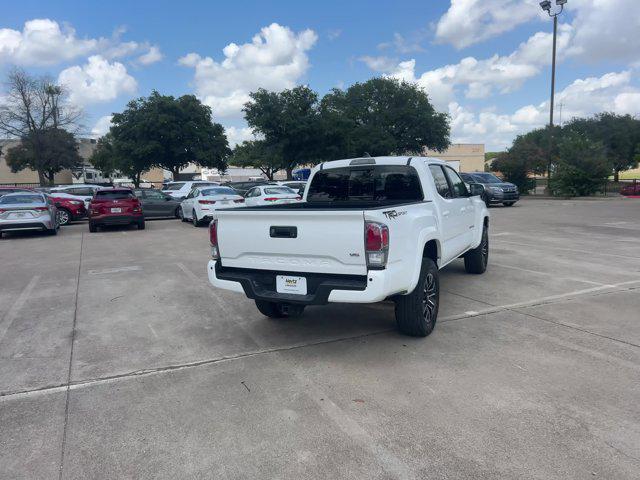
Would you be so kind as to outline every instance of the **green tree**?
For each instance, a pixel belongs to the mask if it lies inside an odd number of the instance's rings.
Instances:
[[[280,152],[276,151],[268,146],[264,140],[253,140],[244,142],[235,147],[229,160],[230,164],[235,166],[256,168],[266,175],[268,179],[273,180],[274,174],[283,169],[285,165]]]
[[[531,175],[544,173],[548,167],[549,153],[549,132],[548,128],[534,130],[523,135],[517,136],[512,145],[508,150],[497,155],[491,163],[491,171],[501,172],[506,181],[513,183],[518,186],[519,190],[524,193],[535,187],[535,182]],[[553,152],[553,163],[557,162],[557,147]],[[556,128],[556,135],[560,130]]]
[[[551,191],[556,195],[579,196],[590,195],[598,191],[603,186],[611,172],[612,164],[606,157],[606,148],[599,142],[594,141],[584,134],[573,131],[565,131],[558,144],[559,161],[550,183]]]
[[[226,160],[230,152],[223,126],[212,122],[211,108],[203,104],[193,95],[185,95],[178,98],[162,95],[155,91],[147,98],[140,98],[129,102],[125,111],[113,115],[110,131],[116,156],[122,158],[121,162],[131,161],[131,171],[139,171],[144,167],[156,166],[169,170],[175,179],[181,169],[192,163],[203,167],[216,168],[223,172],[227,167]],[[120,172],[125,173],[124,168],[119,168]]]
[[[582,118],[574,119],[566,125],[565,129],[585,135],[593,141],[601,143],[605,150],[606,156],[611,163],[615,181],[619,181],[619,172],[638,166],[637,156],[640,152],[640,120],[628,115],[619,115],[605,111],[590,118]]]
[[[361,156],[367,153],[373,156],[396,154],[420,154],[425,147],[442,152],[449,146],[450,127],[447,115],[436,111],[430,102],[427,94],[415,85],[388,78],[375,78],[365,82],[354,84],[345,91],[335,89],[322,99],[321,110],[325,128],[325,137],[332,146],[331,158],[345,158]]]
[[[21,144],[14,151],[11,157],[13,171],[16,172],[25,168],[31,168],[37,171],[40,185],[52,182],[54,174],[64,168],[78,164],[77,148],[71,134],[65,131],[75,131],[82,115],[81,111],[69,104],[65,89],[46,76],[38,77],[32,76],[19,69],[13,69],[8,74],[5,93],[0,99],[0,134],[21,139]]]
[[[323,159],[324,133],[319,111],[318,95],[306,86],[299,86],[292,89],[279,92],[271,92],[261,89],[250,94],[252,100],[244,105],[245,118],[249,126],[264,139],[258,145],[260,149],[276,156],[269,163],[281,162],[281,167],[286,171],[288,180],[292,178],[293,169],[297,166],[303,164],[313,164]]]
[[[90,159],[90,163],[107,175],[117,173],[122,175],[131,179],[135,187],[139,187],[141,181],[142,175],[148,171],[154,166],[151,158],[144,155],[130,155],[129,145],[127,141],[120,143],[113,134],[109,132],[97,141],[97,146]]]
[[[78,146],[73,134],[63,129],[51,127],[46,129],[36,130],[28,133],[22,137],[18,146],[9,149],[6,156],[6,163],[14,173],[27,168],[38,172],[41,185],[54,183],[54,175],[64,169],[70,169],[82,165],[82,159],[78,152]]]

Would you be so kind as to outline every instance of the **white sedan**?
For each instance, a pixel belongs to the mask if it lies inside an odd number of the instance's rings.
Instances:
[[[291,188],[285,186],[271,185],[262,185],[260,186],[256,186],[249,190],[245,195],[245,202],[246,206],[257,206],[279,204],[299,202],[302,198],[296,191]]]
[[[214,210],[221,208],[232,208],[244,205],[245,199],[233,189],[229,187],[217,186],[198,186],[193,188],[181,203],[179,211],[179,215],[182,221],[192,221],[195,227],[200,226],[202,223],[210,221]]]

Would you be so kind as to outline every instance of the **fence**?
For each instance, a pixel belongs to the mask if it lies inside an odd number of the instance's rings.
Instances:
[[[616,182],[609,180],[602,184],[596,195],[606,196],[619,194],[621,188],[628,185],[640,185],[640,177],[639,178],[622,180]],[[529,190],[528,195],[536,196],[537,195],[548,195],[547,188],[548,182],[546,178],[535,178],[536,185],[533,189]],[[635,188],[640,191],[640,186]]]

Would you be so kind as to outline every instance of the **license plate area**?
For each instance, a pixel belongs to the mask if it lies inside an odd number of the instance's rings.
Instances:
[[[111,213],[121,213],[122,211],[122,209],[120,208],[111,208]]]
[[[276,289],[277,293],[290,294],[303,295],[307,295],[307,283],[305,277],[298,276],[280,275],[276,275]]]

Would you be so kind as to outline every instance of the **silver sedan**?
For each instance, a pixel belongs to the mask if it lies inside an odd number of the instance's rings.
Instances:
[[[57,219],[57,214],[55,205],[47,195],[35,192],[22,192],[8,194],[0,197],[0,238],[3,233],[10,231],[27,230],[37,230],[44,231],[52,235],[57,233],[59,226]]]

